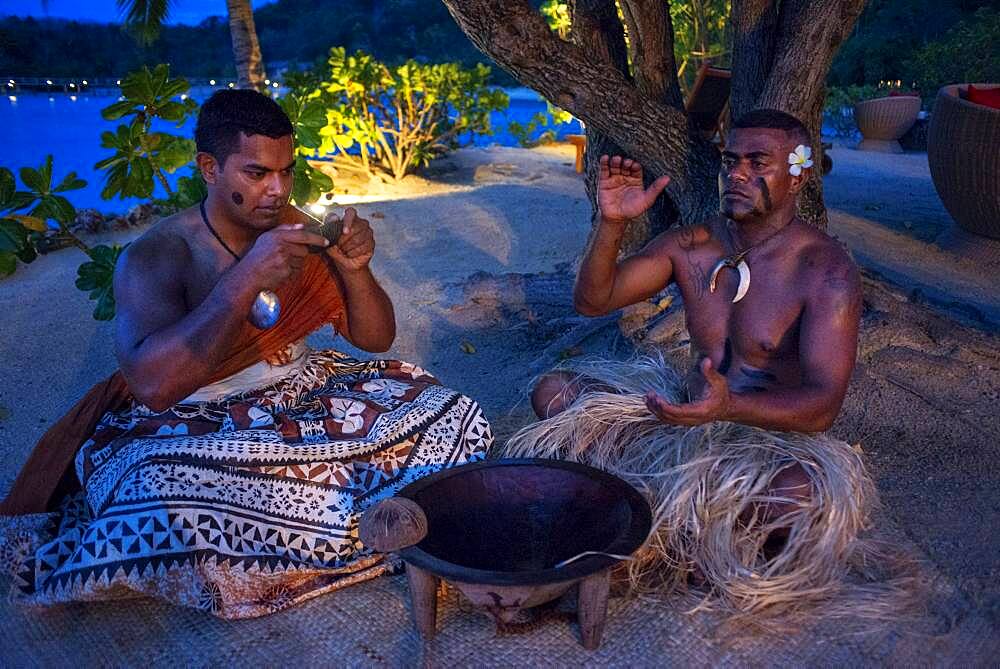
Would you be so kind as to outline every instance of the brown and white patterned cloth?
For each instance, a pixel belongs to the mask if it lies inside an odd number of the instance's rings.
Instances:
[[[78,452],[75,468],[84,490],[54,516],[55,537],[31,551],[15,577],[15,599],[38,604],[147,595],[206,610],[225,619],[264,615],[340,587],[376,576],[390,568],[382,556],[367,551],[357,538],[357,519],[366,508],[420,477],[446,467],[483,458],[494,437],[476,401],[444,387],[428,372],[407,363],[386,360],[358,361],[336,351],[299,351],[296,360],[276,368],[264,385],[210,399],[204,397],[233,390],[233,381],[248,382],[253,373],[205,389],[159,414],[137,403],[125,412],[105,415],[93,436]]]

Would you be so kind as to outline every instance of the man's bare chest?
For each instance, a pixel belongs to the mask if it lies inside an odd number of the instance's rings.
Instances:
[[[755,366],[767,366],[770,361],[797,354],[798,328],[804,302],[801,290],[794,279],[783,267],[762,263],[750,267],[749,285],[744,285],[745,293],[737,303],[733,302],[739,291],[740,277],[736,270],[727,268],[718,273],[714,293],[710,288],[711,270],[717,259],[714,255],[705,254],[691,259],[687,267],[676,268],[675,277],[684,299],[688,329],[694,346],[700,351],[713,357],[724,356],[726,350]]]
[[[189,311],[193,310],[206,300],[222,276],[236,264],[236,260],[230,256],[217,253],[208,248],[194,248],[187,266],[181,274],[186,305]]]

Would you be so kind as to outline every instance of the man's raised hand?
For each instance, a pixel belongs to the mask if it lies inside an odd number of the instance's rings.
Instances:
[[[640,215],[652,206],[656,199],[670,181],[669,176],[661,176],[646,189],[643,184],[643,170],[638,162],[617,156],[602,155],[600,160],[598,190],[598,202],[603,220],[613,223],[624,223]]]

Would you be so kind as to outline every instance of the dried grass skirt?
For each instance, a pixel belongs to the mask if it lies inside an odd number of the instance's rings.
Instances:
[[[895,616],[912,603],[913,575],[896,573],[907,564],[883,544],[861,537],[877,502],[874,483],[866,471],[860,448],[826,436],[772,432],[733,423],[717,422],[690,428],[663,424],[647,410],[643,395],[652,389],[674,402],[682,401],[684,390],[680,375],[658,354],[625,361],[576,361],[569,370],[594,380],[564,412],[521,429],[503,449],[504,456],[556,458],[582,462],[623,477],[647,497],[653,511],[653,529],[646,543],[628,565],[630,583],[638,592],[682,590],[693,582],[702,582],[709,592],[700,605],[743,617],[804,613],[869,620]],[[771,493],[771,480],[792,465],[799,465],[812,483],[811,499],[803,503]],[[789,534],[783,548],[776,555],[763,546],[776,529]],[[762,511],[773,503],[793,504],[792,512],[769,520]]]

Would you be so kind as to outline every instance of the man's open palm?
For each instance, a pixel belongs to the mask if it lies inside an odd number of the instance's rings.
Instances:
[[[669,182],[671,178],[662,176],[651,184],[648,189],[644,188],[642,167],[638,162],[618,156],[610,157],[602,154],[600,161],[598,189],[598,201],[602,217],[609,222],[623,223],[640,215],[650,207]]]

